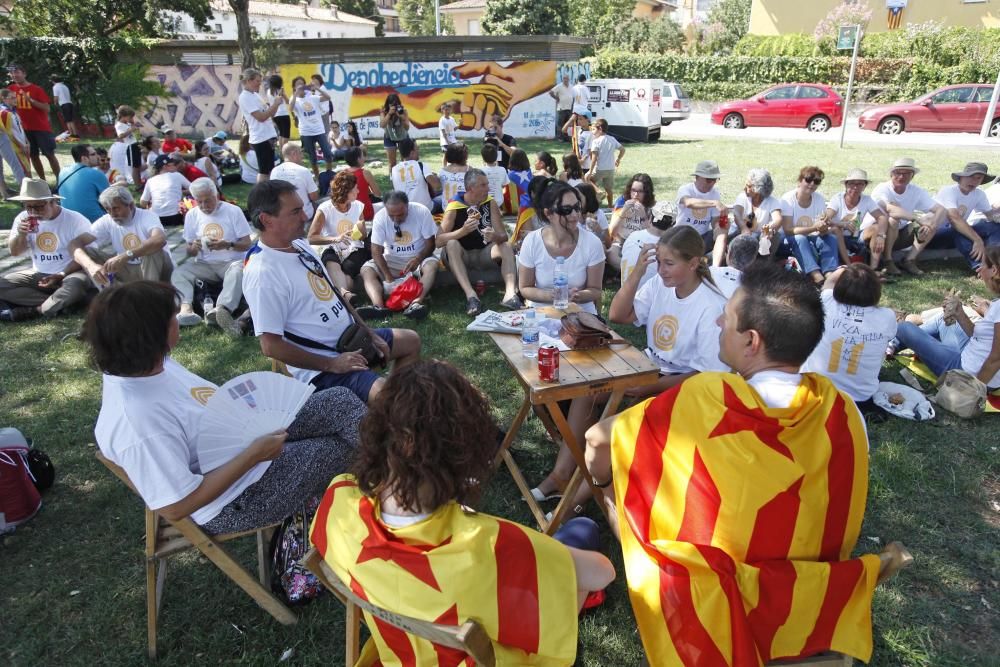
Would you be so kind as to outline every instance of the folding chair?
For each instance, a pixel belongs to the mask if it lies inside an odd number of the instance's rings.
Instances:
[[[189,516],[173,522],[146,507],[145,512],[146,535],[145,546],[145,558],[147,605],[148,657],[156,659],[158,618],[166,576],[167,558],[177,553],[193,548],[199,551],[219,568],[230,579],[253,598],[255,602],[282,624],[291,625],[297,622],[297,616],[268,590],[268,546],[270,534],[279,523],[255,530],[217,535],[207,535]],[[220,543],[251,534],[256,534],[259,571],[259,582],[222,547]],[[124,470],[97,451],[97,459],[134,492],[138,493]]]
[[[400,615],[361,599],[346,586],[315,549],[310,549],[301,562],[314,573],[323,585],[345,604],[346,614],[345,665],[353,667],[360,656],[360,623],[362,619],[361,611],[367,612],[381,621],[412,635],[428,640],[438,645],[465,652],[474,659],[477,665],[492,667],[496,664],[491,640],[480,624],[470,619],[460,626],[444,625]]]
[[[291,374],[288,370],[287,365],[283,362],[273,358],[270,358],[271,364],[271,368],[272,372],[278,373],[286,376],[291,377]]]

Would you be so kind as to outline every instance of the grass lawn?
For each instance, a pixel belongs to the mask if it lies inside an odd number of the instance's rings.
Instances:
[[[3,584],[0,594],[0,662],[12,665],[137,664],[145,659],[145,596],[142,559],[143,517],[141,503],[94,459],[93,428],[100,402],[100,376],[87,367],[85,349],[71,335],[78,331],[82,317],[75,315],[3,327],[0,343],[0,412],[53,458],[58,478],[37,518],[0,542]],[[915,555],[916,565],[876,592],[874,605],[875,665],[996,665],[1000,634],[1000,472],[996,418],[963,421],[943,415],[929,425],[897,420],[869,426],[872,447],[869,500],[858,552],[876,552],[889,540],[902,540]],[[203,558],[187,555],[172,560],[162,611],[159,640],[162,664],[275,664],[286,649],[295,648],[289,664],[342,663],[343,610],[330,597],[301,608],[299,625],[287,628],[277,624]],[[716,158],[723,171],[722,191],[731,201],[750,166],[770,167],[778,195],[792,187],[800,166],[819,163],[829,174],[821,192],[831,196],[848,169],[859,165],[879,180],[899,154],[912,155],[923,170],[916,180],[933,192],[950,181],[948,174],[984,154],[976,151],[898,151],[890,149],[725,140],[691,140],[629,147],[621,173],[650,172],[658,192],[673,194],[699,159]],[[488,393],[501,423],[512,420],[521,392],[485,335],[465,333],[464,299],[456,287],[433,292],[430,318],[414,326],[423,338],[425,355],[449,359]],[[585,665],[639,665],[641,648],[626,592],[620,553],[607,535],[604,545],[621,575],[609,590],[608,603],[580,620]],[[174,357],[192,371],[219,384],[239,373],[268,368],[254,339],[230,340],[217,330],[185,329]],[[959,262],[928,262],[932,275],[887,286],[882,303],[910,312],[936,305],[947,288],[987,295]],[[524,427],[515,455],[531,482],[541,480],[554,456],[536,419]],[[503,470],[491,481],[482,510],[529,524],[530,516],[509,476]],[[527,148],[561,153],[565,145],[548,142],[524,142]],[[0,203],[0,227],[8,228],[17,208]],[[898,380],[898,366],[886,363],[882,379]],[[435,145],[423,143],[429,163],[439,161]],[[490,288],[485,305],[498,307],[499,290]],[[252,539],[236,549],[252,563]],[[232,199],[244,199],[247,187],[226,188]],[[388,186],[386,167],[375,170],[383,186]],[[638,343],[640,331],[622,331]],[[392,325],[412,326],[400,317]]]

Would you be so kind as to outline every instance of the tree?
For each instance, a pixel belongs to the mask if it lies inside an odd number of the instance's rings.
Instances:
[[[198,27],[205,27],[212,14],[208,0],[92,0],[86,3],[75,0],[19,0],[13,4],[10,13],[3,21],[3,26],[12,34],[23,37],[72,36],[92,38],[106,37],[122,33],[145,37],[157,37],[170,36],[174,30],[172,24],[163,17],[162,11],[174,11],[190,15]]]
[[[571,35],[591,37],[595,40],[595,47],[599,49],[607,45],[616,27],[621,23],[631,18],[635,5],[635,0],[575,0],[570,6]]]
[[[550,0],[527,2],[523,0],[488,0],[486,10],[482,19],[483,33],[490,35],[565,35],[570,33],[570,12],[568,0]]]
[[[323,0],[324,7],[332,4],[336,4],[340,10],[356,16],[369,19],[376,22],[376,36],[384,36],[384,18],[379,14],[375,0]]]
[[[412,36],[432,36],[436,34],[435,7],[435,0],[399,0],[396,6],[400,19],[400,24],[403,31]],[[454,24],[450,17],[442,13],[440,17],[442,34],[454,34]]]
[[[714,54],[730,54],[740,40],[749,30],[750,17],[752,0],[721,0],[709,10],[704,33],[704,49]]]
[[[254,39],[252,30],[249,21],[249,0],[228,0],[229,5],[236,15],[239,47],[240,46],[242,65],[243,69],[256,67],[256,60],[254,52]]]

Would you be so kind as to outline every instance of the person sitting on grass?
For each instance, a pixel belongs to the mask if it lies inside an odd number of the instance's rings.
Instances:
[[[743,191],[737,197],[732,209],[739,233],[766,237],[771,245],[771,254],[777,250],[780,233],[786,224],[784,218],[790,215],[789,208],[785,202],[773,195],[774,184],[771,174],[765,169],[755,168],[748,171]]]
[[[533,168],[533,175],[538,176],[543,176],[555,178],[558,173],[558,167],[555,159],[551,154],[546,151],[537,152]]]
[[[710,160],[698,162],[691,176],[694,180],[679,187],[676,198],[676,204],[678,211],[677,224],[692,226],[701,235],[706,249],[712,253],[713,265],[719,265],[725,254],[725,245],[728,239],[728,229],[723,229],[713,223],[721,218],[728,210],[716,185],[722,176],[718,164]]]
[[[576,187],[584,183],[583,177],[584,175],[583,169],[579,159],[575,153],[566,153],[562,158],[563,171],[558,174],[559,179],[566,182],[572,186]]]
[[[870,251],[869,264],[873,269],[877,269],[885,249],[888,229],[888,218],[873,199],[864,193],[869,183],[867,173],[860,169],[852,169],[843,180],[844,191],[836,194],[827,204],[825,215],[837,239],[840,261],[845,265],[851,263],[851,256],[861,254],[867,246]],[[875,221],[862,231],[861,226],[863,220],[870,215]]]
[[[728,369],[719,359],[717,321],[727,301],[715,283],[704,260],[704,242],[693,226],[672,227],[662,233],[654,249],[648,246],[641,250],[635,267],[611,302],[609,318],[612,322],[646,328],[647,356],[660,367],[660,378],[658,382],[627,391],[628,395],[642,398],[659,393],[684,381],[699,372],[724,370]],[[638,288],[648,263],[657,262],[659,279],[653,278]]]
[[[356,177],[358,192],[357,199],[364,205],[363,216],[365,221],[371,221],[375,216],[374,202],[381,202],[381,190],[372,172],[365,167],[364,155],[359,147],[355,146],[347,150],[345,161],[348,166],[347,171]]]
[[[598,526],[586,516],[569,520],[551,537],[504,519],[474,511],[494,470],[492,463],[498,435],[486,397],[449,363],[427,360],[404,369],[389,379],[382,393],[369,404],[369,414],[362,420],[359,450],[351,473],[332,480],[312,523],[310,541],[339,579],[373,604],[411,618],[454,625],[476,618],[492,641],[498,665],[574,665],[577,645],[577,616],[591,592],[601,591],[615,579],[614,565],[598,551]],[[400,642],[408,648],[415,664],[436,664],[446,649],[419,638],[404,635],[368,617],[371,637],[363,652],[362,665],[380,658],[388,664],[398,655]],[[449,664],[465,664],[465,656],[449,650]]]
[[[209,534],[250,531],[273,524],[300,510],[305,502],[321,493],[331,477],[346,471],[357,446],[358,426],[366,406],[347,389],[335,388],[313,393],[287,430],[260,436],[229,461],[205,473],[198,463],[199,429],[208,393],[219,387],[189,371],[169,356],[179,342],[178,295],[169,284],[140,281],[113,286],[101,292],[91,305],[82,332],[94,368],[102,373],[102,402],[94,433],[102,454],[123,469],[148,507],[172,522],[189,517]]]
[[[782,199],[789,208],[790,216],[785,232],[786,241],[795,257],[802,272],[808,275],[818,285],[822,285],[825,276],[837,268],[839,255],[837,238],[826,215],[826,205],[824,197],[817,191],[824,178],[824,171],[815,166],[807,166],[800,170],[796,188],[784,194]]]
[[[322,251],[321,258],[335,284],[341,291],[345,299],[353,305],[357,305],[357,297],[353,291],[353,279],[359,275],[362,267],[371,257],[370,242],[367,227],[363,216],[364,204],[357,199],[359,191],[356,177],[348,171],[340,171],[333,179],[330,190],[330,198],[319,206],[308,231],[308,242],[315,246],[325,246]]]
[[[406,192],[410,202],[422,204],[430,210],[433,206],[432,191],[439,189],[440,185],[436,175],[431,168],[420,160],[419,148],[416,142],[412,138],[406,137],[398,142],[397,146],[400,158],[400,162],[391,169],[390,173],[393,189]]]
[[[465,175],[469,168],[468,163],[468,146],[462,142],[456,142],[444,148],[445,165],[438,173],[441,190],[440,195],[434,198],[433,214],[443,213],[449,202],[453,200],[464,192],[465,187],[464,183]]]
[[[163,226],[179,226],[185,221],[180,209],[184,194],[190,191],[191,182],[178,171],[183,160],[167,155],[162,155],[156,159],[154,165],[155,175],[147,180],[139,202],[149,208],[158,215]]]
[[[872,268],[859,262],[837,269],[827,277],[821,295],[825,318],[824,337],[802,367],[802,372],[812,372],[827,376],[841,391],[847,394],[866,412],[876,409],[871,399],[878,387],[880,371],[886,348],[896,335],[897,325],[895,311],[878,305],[881,297],[881,282]]]
[[[709,267],[714,282],[726,299],[730,299],[740,284],[743,272],[759,257],[759,239],[753,236],[744,234],[736,237],[727,245],[726,266],[713,266]]]
[[[946,220],[951,225],[954,247],[965,257],[973,271],[978,269],[985,247],[1000,244],[1000,206],[992,206],[985,192],[979,186],[994,181],[997,176],[989,174],[987,164],[978,162],[969,162],[962,171],[950,174],[954,184],[942,188],[935,197],[935,201],[946,209]],[[970,224],[970,218],[977,213],[984,218],[974,224]],[[943,230],[937,235],[942,236]]]
[[[868,441],[863,420],[853,401],[824,376],[798,371],[823,335],[823,308],[809,278],[768,262],[754,262],[720,317],[719,357],[734,373],[705,372],[594,426],[586,432],[586,464],[596,484],[604,489],[613,530],[619,534],[630,597],[643,647],[651,665],[753,665],[832,650],[867,662],[872,654],[871,602],[881,560],[874,553],[850,560],[862,527],[868,486]]]
[[[652,180],[648,174],[638,173],[627,180],[622,194],[616,199],[610,223],[609,232],[612,242],[607,254],[609,264],[616,269],[621,270],[621,248],[631,234],[646,228],[652,217],[651,210],[656,201]]]
[[[580,225],[582,229],[588,230],[600,239],[606,251],[611,247],[610,226],[608,219],[600,205],[596,189],[591,183],[581,182],[575,185],[567,181],[571,185],[580,193],[583,201],[583,208]]]

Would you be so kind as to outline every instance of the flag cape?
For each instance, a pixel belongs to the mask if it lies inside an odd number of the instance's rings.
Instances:
[[[897,354],[894,358],[902,365],[910,370],[917,376],[929,382],[936,384],[939,378],[921,361],[914,356],[909,354]],[[1000,388],[987,393],[984,413],[1000,413]]]
[[[460,193],[451,200],[448,203],[445,209],[446,211],[457,210],[462,210],[468,208],[468,206],[462,198],[462,194]],[[480,205],[484,204],[492,200],[492,196],[490,194]]]
[[[30,168],[28,158],[24,153],[15,138],[15,124],[17,120],[15,113],[3,107],[0,111],[0,130],[6,134],[9,140],[11,154],[18,162],[25,173],[30,175]],[[18,137],[22,140],[26,137]]]
[[[512,238],[514,244],[519,244],[523,240],[523,236],[532,230],[526,228],[526,224],[535,219],[535,209],[532,207],[526,207],[519,210]]]
[[[769,409],[751,387],[736,374],[700,373],[673,389],[619,414],[612,431],[614,484],[628,588],[644,646],[651,665],[755,666],[771,660],[833,650],[868,661],[872,648],[870,606],[879,566],[877,555],[848,560],[860,531],[867,491],[867,438],[861,418],[852,401],[821,376],[806,373],[789,409]]]
[[[469,511],[452,502],[437,509],[430,517],[411,526],[389,529],[381,522],[378,504],[362,494],[352,476],[340,475],[331,482],[316,513],[311,530],[311,542],[338,576],[360,597],[396,613],[438,623],[456,625],[475,618],[494,642],[498,665],[571,665],[575,658],[577,635],[577,600],[575,570],[569,551],[550,537],[508,521]],[[407,666],[443,666],[472,665],[472,660],[463,654],[411,636],[380,621],[366,617],[372,636],[364,656],[378,656],[379,662],[358,663]]]

